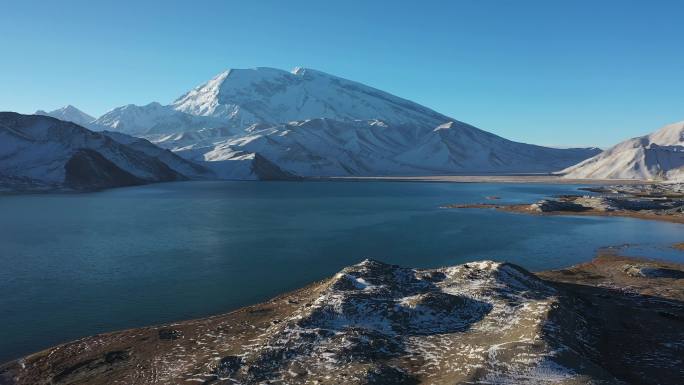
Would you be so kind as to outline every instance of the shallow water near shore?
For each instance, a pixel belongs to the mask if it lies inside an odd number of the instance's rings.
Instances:
[[[327,276],[366,257],[412,267],[434,267],[481,259],[509,260],[532,270],[554,269],[589,260],[600,246],[638,244],[624,253],[684,262],[684,252],[674,251],[668,245],[683,241],[684,225],[615,217],[532,216],[489,210],[440,209],[443,204],[484,202],[486,196],[499,196],[502,203],[525,203],[556,194],[577,193],[577,185],[390,182],[361,182],[198,182],[174,183],[110,190],[96,193],[11,196],[0,196],[0,361],[5,361],[58,343],[101,332],[211,315],[257,302]]]

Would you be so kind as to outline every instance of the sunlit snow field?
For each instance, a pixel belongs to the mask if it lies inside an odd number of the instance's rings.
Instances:
[[[187,182],[118,189],[89,194],[0,196],[0,362],[71,339],[100,332],[210,315],[262,300],[329,275],[366,257],[414,267],[434,267],[483,258],[512,261],[532,270],[558,268],[590,259],[600,246],[638,244],[623,253],[663,258],[684,262],[684,253],[669,249],[670,244],[683,241],[683,225],[623,218],[550,216],[542,217],[475,209],[440,209],[442,204],[483,202],[486,196],[501,196],[501,202],[529,202],[552,194],[575,193],[578,186],[526,184],[483,184],[370,182]]]

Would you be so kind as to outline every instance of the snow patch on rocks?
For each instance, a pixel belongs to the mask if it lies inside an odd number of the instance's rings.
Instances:
[[[417,383],[418,379],[429,382],[451,381],[477,383],[560,383],[578,380],[578,375],[558,362],[557,357],[563,344],[546,340],[556,330],[547,316],[557,304],[556,291],[531,274],[513,265],[490,261],[475,262],[441,269],[421,270],[405,268],[372,260],[365,261],[346,268],[332,278],[319,296],[296,311],[288,318],[272,325],[240,357],[241,365],[224,378],[237,383],[253,384],[265,382],[308,383],[315,378],[320,383],[334,382],[329,373],[347,383]]]

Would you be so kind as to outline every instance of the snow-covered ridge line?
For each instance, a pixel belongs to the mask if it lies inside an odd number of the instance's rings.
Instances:
[[[126,137],[122,134],[116,134],[116,140],[103,133],[94,132],[76,124],[41,115],[24,115],[8,112],[0,112],[0,172],[3,188],[11,189],[14,184],[19,190],[37,185],[42,192],[48,186],[58,189],[90,190],[104,188],[166,181],[183,180],[209,174],[209,171],[139,138]]]
[[[450,119],[447,117],[421,105],[368,86],[319,71],[300,67],[292,71],[264,67],[249,69],[231,69],[223,72],[204,84],[199,86],[179,98],[171,104],[177,110],[197,115],[217,116],[239,121],[243,124],[262,123],[275,124],[317,118],[326,118],[338,120],[379,119],[391,124],[407,124],[434,126]]]
[[[563,176],[567,178],[596,179],[636,179],[680,182],[684,181],[684,121],[667,125],[651,134],[626,140],[583,162],[560,171]]]
[[[80,110],[72,105],[67,105],[67,106],[48,112],[41,110],[35,112],[36,115],[41,115],[48,116],[62,120],[67,121],[78,124],[83,126],[89,124],[95,120],[95,118],[91,116]]]
[[[368,86],[319,71],[300,67],[290,71],[261,67],[250,69],[232,69],[223,72],[179,97],[171,105],[162,105],[156,102],[143,106],[127,105],[113,109],[86,126],[92,129],[114,131],[143,137],[194,162],[205,162],[222,178],[254,179],[254,174],[242,165],[247,156],[253,157],[257,154],[286,173],[312,177],[333,176],[426,175],[466,173],[548,173],[570,166],[598,153],[597,149],[554,149],[510,141],[439,113],[411,101]]]

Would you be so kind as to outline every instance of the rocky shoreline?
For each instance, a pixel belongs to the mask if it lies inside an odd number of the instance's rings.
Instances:
[[[566,269],[534,274],[509,263],[483,261],[436,269],[411,269],[369,260],[349,267],[332,277],[271,300],[219,316],[98,335],[70,342],[0,366],[0,384],[269,384],[408,384],[429,383],[508,384],[531,383],[566,384],[618,384],[622,383],[675,384],[684,376],[684,301],[684,265],[620,257],[613,251],[604,251],[594,261]]]
[[[564,195],[549,199],[545,199],[529,204],[500,204],[486,203],[445,205],[444,208],[491,208],[503,211],[539,215],[575,215],[631,217],[641,219],[666,221],[677,223],[684,223],[684,184],[656,184],[652,185],[624,185],[601,187],[591,187],[582,189],[598,195]]]

